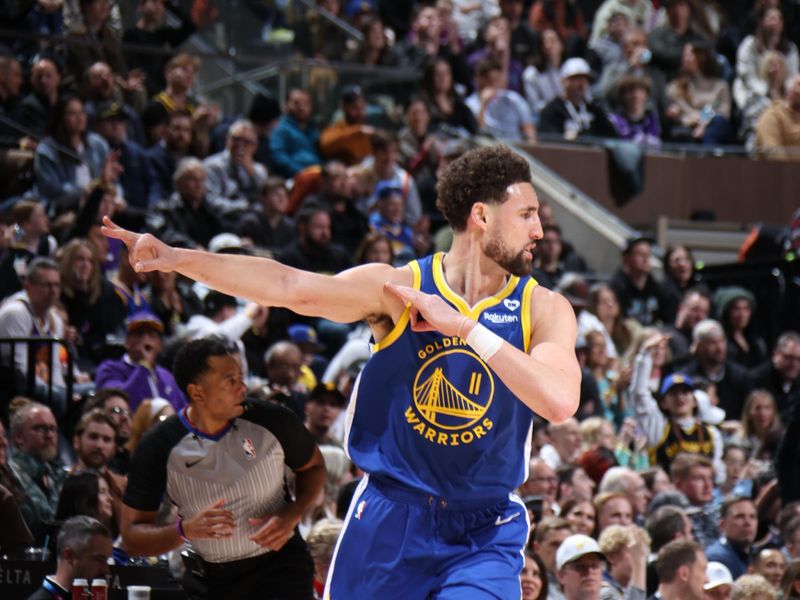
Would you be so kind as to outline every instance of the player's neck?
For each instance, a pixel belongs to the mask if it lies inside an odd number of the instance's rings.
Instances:
[[[486,257],[481,247],[477,236],[466,233],[454,238],[451,248],[446,254],[443,260],[444,277],[449,287],[472,306],[481,300],[498,292],[506,285],[509,274],[493,261]]]

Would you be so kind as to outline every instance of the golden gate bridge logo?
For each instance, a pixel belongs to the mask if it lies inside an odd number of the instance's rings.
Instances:
[[[420,415],[433,426],[452,430],[466,428],[479,421],[486,412],[493,398],[494,386],[493,377],[487,366],[469,351],[456,349],[438,354],[427,361],[419,370],[415,379],[413,393],[415,406]],[[449,355],[449,360],[441,360]]]

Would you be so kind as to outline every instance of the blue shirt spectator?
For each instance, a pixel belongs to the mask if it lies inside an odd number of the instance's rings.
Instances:
[[[281,117],[270,137],[271,169],[282,176],[290,178],[305,167],[320,164],[321,160],[318,153],[319,131],[310,121],[311,113],[311,100],[308,92],[298,89],[290,90],[287,102],[287,114]]]

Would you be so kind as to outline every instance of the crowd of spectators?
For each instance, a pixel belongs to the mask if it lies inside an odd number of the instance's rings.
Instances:
[[[201,59],[179,49],[184,40],[217,18],[214,5],[195,0],[188,11],[163,0],[139,0],[135,21],[113,0],[39,1],[5,19],[0,67],[0,168],[4,172],[0,248],[0,338],[64,338],[67,348],[36,341],[18,345],[0,373],[0,487],[3,552],[49,544],[55,552],[60,524],[79,514],[98,520],[112,537],[118,563],[145,561],[128,555],[118,535],[120,506],[131,456],[145,432],[187,405],[170,369],[177,350],[186,341],[217,334],[235,346],[241,357],[250,397],[285,405],[301,419],[321,448],[328,473],[324,494],[299,526],[314,559],[318,594],[359,472],[342,450],[346,407],[355,378],[370,352],[368,326],[327,322],[230,297],[170,273],[136,273],[123,245],[99,232],[103,216],[181,247],[268,256],[299,269],[329,274],[372,261],[398,265],[449,245],[449,231],[436,206],[436,176],[483,131],[503,139],[536,143],[541,133],[569,141],[588,136],[627,139],[652,149],[664,143],[747,144],[771,156],[791,159],[800,142],[800,79],[797,47],[800,13],[796,3],[620,0],[441,0],[437,2],[318,2],[365,33],[363,44],[354,44],[318,13],[294,25],[272,14],[272,25],[293,28],[296,49],[316,59],[417,70],[420,78],[392,130],[371,124],[375,106],[363,88],[350,84],[321,108],[308,89],[291,88],[283,99],[255,96],[247,115],[227,115],[194,92]],[[525,600],[641,597],[659,590],[664,599],[800,597],[800,480],[793,461],[800,425],[800,333],[786,330],[769,339],[754,326],[759,306],[752,291],[739,287],[710,288],[698,279],[689,247],[667,249],[664,281],[651,273],[653,240],[636,237],[622,249],[619,270],[607,278],[591,274],[543,201],[540,211],[544,237],[537,245],[532,273],[540,284],[567,294],[579,319],[577,353],[585,373],[577,417],[557,426],[535,421],[529,478],[518,490],[529,510],[533,528],[521,584]],[[320,123],[316,115],[337,105],[331,122]],[[9,29],[57,37],[9,36]],[[11,397],[24,387],[31,398]]]

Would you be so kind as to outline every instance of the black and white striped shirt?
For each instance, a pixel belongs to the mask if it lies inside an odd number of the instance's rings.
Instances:
[[[165,497],[176,506],[181,517],[187,519],[221,498],[225,498],[225,507],[232,512],[236,527],[232,536],[224,539],[205,539],[192,541],[192,548],[207,561],[215,563],[235,561],[260,555],[269,551],[248,539],[258,530],[247,521],[251,518],[260,518],[275,512],[291,500],[285,480],[285,466],[295,470],[308,463],[314,453],[315,443],[309,432],[292,412],[280,406],[265,402],[247,402],[245,413],[232,421],[224,430],[212,436],[197,429],[186,418],[185,409],[156,426],[143,437],[133,456],[123,502],[130,507],[142,511],[156,511]]]

